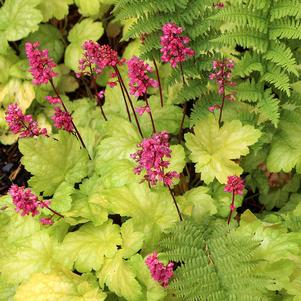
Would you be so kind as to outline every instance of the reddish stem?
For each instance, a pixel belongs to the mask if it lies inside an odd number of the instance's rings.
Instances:
[[[145,101],[147,106],[150,110],[150,112],[148,113],[150,117],[151,122],[153,131],[153,133],[156,133],[156,130],[154,121],[151,109],[146,95],[145,93]]]
[[[40,201],[43,205],[43,206],[49,210],[54,214],[62,218],[64,218],[64,216],[59,213],[51,208],[42,201]]]
[[[142,138],[143,138],[143,134],[138,120],[136,112],[129,94],[122,78],[118,68],[115,66],[114,68],[119,80],[121,85],[122,85],[125,92],[129,101],[131,107],[135,120],[138,130]]]
[[[220,128],[222,125],[222,116],[225,100],[225,89],[224,89],[223,90],[222,103],[220,108],[220,112],[218,122]],[[221,75],[223,79],[223,84],[222,82],[223,88],[224,88],[224,66],[222,66],[221,71]]]
[[[180,210],[179,209],[179,208],[174,195],[171,188],[169,187],[171,186],[167,186],[169,190],[170,194],[172,198],[178,214],[180,221],[183,221]]]
[[[157,65],[157,64],[154,58],[153,57],[153,62],[155,69],[158,82],[159,86],[160,100],[161,107],[163,107],[163,95],[162,90],[161,81],[158,68]]]

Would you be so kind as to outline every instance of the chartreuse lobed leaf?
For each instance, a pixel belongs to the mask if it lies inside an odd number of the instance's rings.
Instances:
[[[73,199],[72,208],[65,214],[65,218],[67,222],[73,225],[75,224],[89,222],[87,221],[92,221],[95,226],[99,226],[108,220],[108,214],[107,210],[100,205],[98,200],[102,198],[101,193],[102,189],[102,180],[96,176],[91,177],[91,178],[84,180],[82,184],[80,185],[80,189],[75,191],[71,198]]]
[[[99,226],[94,226],[93,223],[88,223],[84,225],[77,231],[68,233],[64,239],[62,244],[61,251],[62,260],[67,267],[72,268],[73,264],[76,269],[81,272],[89,272],[92,270],[99,270],[104,263],[105,257],[112,258],[117,251],[117,246],[121,244],[121,237],[119,227],[118,225],[113,225],[111,220]]]
[[[71,44],[67,46],[65,54],[65,64],[73,70],[78,70],[78,64],[83,52],[82,46],[83,42],[87,40],[91,40],[95,41],[99,39],[103,35],[104,31],[103,26],[101,22],[94,22],[94,20],[90,18],[86,18],[80,22],[75,25],[70,31],[68,35],[68,40]]]
[[[104,301],[106,298],[106,294],[102,292],[99,288],[93,286],[86,280],[84,276],[79,276],[67,270],[56,270],[51,273],[36,273],[31,276],[29,280],[21,285],[17,290],[14,300],[17,301],[55,301],[59,300],[66,301]]]
[[[17,284],[29,278],[32,273],[39,272],[50,272],[56,264],[54,259],[54,255],[57,250],[57,242],[53,239],[45,232],[39,231],[27,237],[24,240],[10,244],[8,248],[4,252],[0,259],[0,271],[4,280],[12,284]]]
[[[38,25],[42,20],[42,16],[41,12],[37,8],[37,6],[40,2],[40,0],[6,0],[0,10],[0,36],[2,36],[3,41],[16,41],[21,39],[27,36],[31,32],[38,30]]]
[[[252,126],[248,125],[243,126],[240,121],[236,120],[225,122],[223,126],[220,129],[217,121],[212,117],[208,117],[210,118],[199,121],[194,128],[194,134],[190,133],[185,135],[186,145],[191,152],[190,158],[196,165],[196,172],[200,172],[203,180],[207,184],[211,183],[215,178],[221,183],[226,183],[228,176],[241,174],[243,170],[239,165],[232,161],[234,159],[239,159],[240,157],[249,153],[249,146],[257,142],[262,133]]]
[[[23,112],[30,106],[35,97],[35,91],[33,86],[31,82],[29,81],[22,81],[21,79],[15,78],[10,78],[8,82],[0,85],[0,103],[4,105],[5,107],[9,104],[13,102],[16,102],[19,106]]]
[[[144,233],[145,242],[144,247],[150,252],[157,242],[162,232],[173,226],[178,219],[177,212],[172,199],[168,192],[167,188],[155,191],[151,189],[150,190],[145,182],[141,184],[131,184],[120,187],[107,189],[102,192],[103,200],[102,205],[106,207],[110,212],[124,216],[130,217],[132,218],[135,231]]]
[[[118,252],[113,258],[108,258],[106,259],[102,268],[97,274],[99,281],[100,286],[104,288],[104,284],[106,284],[110,290],[114,292],[117,296],[124,297],[128,301],[140,301],[142,296],[142,289],[139,283],[134,276],[136,276],[128,261],[125,261],[122,257],[122,252]]]
[[[69,133],[62,131],[60,131],[56,138],[57,140],[45,137],[31,138],[20,140],[19,145],[20,150],[23,155],[22,162],[27,170],[33,175],[29,182],[35,192],[44,192],[44,195],[53,195],[60,185],[65,182],[71,185],[79,181],[87,175],[88,171],[88,158],[86,150],[82,149],[77,139]]]
[[[43,17],[43,22],[46,22],[53,17],[59,20],[64,18],[68,13],[69,9],[69,5],[73,3],[73,0],[52,0],[50,1],[40,1],[40,5],[39,3],[38,8],[42,13]]]
[[[271,144],[271,148],[267,158],[267,167],[269,171],[274,172],[281,172],[279,171],[290,172],[295,166],[298,173],[301,173],[301,130],[300,119],[301,115],[300,110],[295,110],[294,112],[290,111],[283,111],[280,120],[277,131],[274,136]]]
[[[0,301],[12,301],[15,294],[16,287],[13,285],[9,284],[3,280],[2,279],[0,275]]]

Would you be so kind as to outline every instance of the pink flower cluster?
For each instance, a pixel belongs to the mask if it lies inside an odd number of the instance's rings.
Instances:
[[[217,60],[213,61],[213,70],[215,70],[215,72],[214,72],[209,75],[209,79],[211,80],[215,80],[218,86],[218,94],[220,95],[224,95],[226,86],[230,86],[232,87],[236,85],[235,83],[230,80],[232,75],[232,69],[234,68],[234,64],[233,60],[229,59],[224,59],[222,60]],[[227,99],[231,101],[233,100],[233,94],[229,94],[225,96],[225,99]]]
[[[225,186],[224,191],[227,192],[233,193],[235,195],[241,195],[243,194],[244,186],[244,182],[240,177],[236,176],[229,176],[227,180],[227,184]]]
[[[143,177],[152,185],[156,185],[157,181],[161,181],[167,186],[171,186],[173,178],[178,178],[179,176],[178,172],[173,171],[165,173],[163,170],[169,166],[170,162],[164,159],[164,157],[171,158],[171,151],[169,143],[169,136],[167,132],[163,131],[162,132],[153,134],[152,138],[146,138],[137,146],[141,148],[136,153],[129,155],[139,164],[134,170],[135,174],[140,174],[144,170],[146,171],[146,175]]]
[[[145,262],[149,269],[152,277],[155,280],[160,283],[161,286],[166,287],[167,287],[170,279],[173,275],[173,270],[174,264],[171,262],[166,265],[166,266],[161,262],[158,260],[158,256],[156,252],[153,253],[146,258]]]
[[[33,77],[34,78],[33,83],[39,85],[44,83],[45,84],[54,77],[58,74],[54,72],[53,69],[56,65],[54,61],[50,58],[49,57],[48,51],[47,49],[43,50],[39,50],[38,47],[40,46],[39,42],[35,42],[33,43],[27,42],[25,45],[25,49],[27,57],[29,61],[30,67],[30,71]]]
[[[83,58],[79,62],[79,70],[82,72],[78,74],[78,76],[85,75],[92,75],[91,72],[93,73],[100,74],[105,68],[109,66],[114,67],[117,65],[122,65],[124,62],[124,60],[119,60],[118,53],[114,50],[108,45],[100,45],[96,42],[89,40],[90,41],[85,41],[82,47],[84,51]]]
[[[14,103],[15,104],[10,104],[7,109],[5,119],[11,131],[15,134],[20,134],[21,139],[22,138],[27,137],[32,137],[42,135],[47,135],[47,131],[46,128],[39,128],[37,122],[33,120],[32,115],[24,115],[18,105]]]
[[[55,107],[55,113],[51,118],[54,122],[55,127],[59,129],[63,129],[66,131],[71,132],[75,129],[74,128],[72,121],[72,117],[68,112],[60,110],[62,109],[58,107]]]
[[[190,38],[186,36],[181,36],[183,29],[175,24],[173,23],[166,23],[162,28],[163,34],[160,40],[162,57],[161,58],[163,62],[169,62],[174,69],[177,65],[177,64],[185,61],[189,57],[193,56],[196,53],[192,49],[186,46],[190,42]]]
[[[44,202],[39,201],[37,196],[36,195],[32,193],[30,189],[26,189],[22,186],[23,187],[20,187],[14,184],[10,187],[9,192],[10,196],[11,194],[12,200],[13,202],[16,207],[16,212],[20,212],[21,216],[30,215],[35,216],[39,214],[38,207],[43,208],[48,206],[49,205],[49,201],[42,201]]]
[[[141,59],[135,56],[134,56],[129,60],[127,61],[128,67],[128,73],[130,81],[129,83],[130,89],[130,93],[131,95],[135,95],[137,97],[142,96],[146,93],[148,88],[151,87],[158,87],[158,81],[153,79],[149,77],[148,73],[154,72],[153,71],[153,69]]]

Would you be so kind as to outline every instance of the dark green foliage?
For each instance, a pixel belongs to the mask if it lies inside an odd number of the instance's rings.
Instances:
[[[169,287],[185,301],[221,301],[234,300],[245,301],[268,300],[264,298],[264,291],[265,279],[258,271],[258,262],[255,258],[256,251],[259,243],[246,236],[240,236],[223,221],[205,222],[202,224],[197,224],[191,221],[186,221],[177,225],[161,242],[161,248],[164,258],[175,262],[179,262],[180,266],[176,269],[174,278]]]

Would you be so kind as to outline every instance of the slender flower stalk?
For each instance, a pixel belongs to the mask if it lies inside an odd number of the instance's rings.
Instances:
[[[214,72],[209,75],[209,79],[211,80],[215,80],[218,86],[218,94],[222,96],[222,101],[219,109],[220,111],[218,122],[220,128],[222,125],[222,119],[223,109],[225,104],[225,100],[233,101],[234,97],[233,93],[226,94],[225,88],[228,86],[232,87],[236,85],[235,83],[231,81],[232,70],[234,67],[234,63],[232,60],[228,59],[222,59],[224,60],[219,60],[213,61],[213,68]]]
[[[61,99],[61,103],[64,110],[71,118],[70,120],[70,124],[71,124],[76,133],[76,135],[80,142],[82,146],[82,147],[86,149],[90,160],[93,159],[90,156],[86,146],[81,136],[79,131],[75,125],[71,116],[71,115],[68,110],[64,103],[64,102],[60,96],[58,91],[55,86],[52,79],[49,80],[49,81],[57,98]]]
[[[144,138],[140,125],[139,120],[138,120],[136,112],[133,104],[128,91],[123,80],[120,72],[117,66],[115,66],[114,69],[117,75],[118,79],[118,80],[120,84],[123,88],[128,99],[133,115],[138,129],[139,133],[143,139],[143,136]]]
[[[153,63],[155,68],[157,80],[158,82],[159,91],[160,99],[160,104],[162,108],[164,104],[163,96],[163,93],[162,88],[161,81],[159,73],[159,70],[155,59],[153,57]]]
[[[235,195],[242,195],[245,185],[244,187],[244,182],[240,177],[236,176],[229,176],[226,184],[224,190],[226,192],[232,193],[232,199],[230,207],[230,211],[227,222],[229,224],[231,220],[232,214],[236,207],[235,206]]]
[[[169,143],[169,136],[167,132],[163,131],[163,132],[153,134],[152,138],[144,138],[140,144],[137,144],[139,148],[136,153],[131,154],[130,157],[135,160],[139,164],[134,169],[134,173],[140,175],[145,170],[144,180],[148,182],[149,186],[153,186],[160,182],[167,186],[171,195],[178,213],[180,221],[182,217],[173,193],[171,187],[174,178],[179,178],[179,174],[175,171],[164,172],[165,170],[170,164],[170,162],[164,158],[171,158],[171,151]]]

